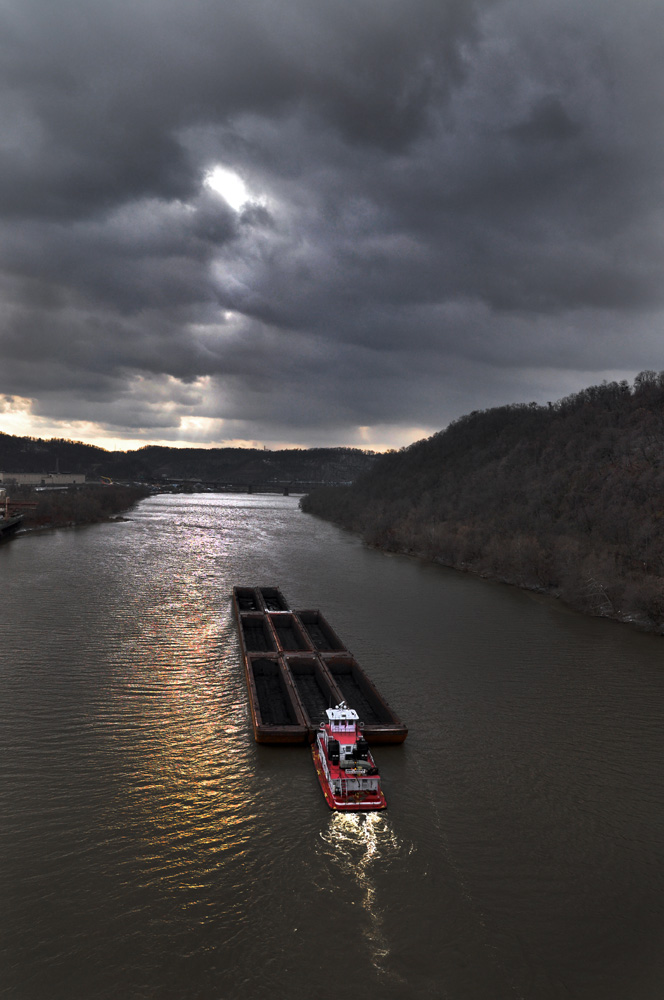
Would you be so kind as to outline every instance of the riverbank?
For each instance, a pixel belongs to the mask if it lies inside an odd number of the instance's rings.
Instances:
[[[664,635],[664,580],[658,575],[624,571],[619,581],[606,582],[606,567],[614,561],[605,552],[600,555],[581,539],[567,536],[557,538],[558,544],[524,533],[500,537],[485,526],[416,524],[410,517],[405,524],[368,514],[364,522],[348,496],[341,498],[339,490],[322,490],[301,499],[301,509],[360,536],[368,547],[388,553],[410,556],[488,580],[558,599],[572,610],[594,617],[601,617],[627,624],[641,631],[659,635]],[[464,557],[452,558],[454,550],[464,552]]]
[[[643,372],[630,388],[627,382],[598,385],[546,407],[520,404],[469,414],[432,437],[377,458],[370,471],[348,488],[324,488],[311,493],[302,504],[303,509],[359,533],[368,544],[387,551],[409,553],[487,578],[558,597],[575,610],[620,621],[659,634],[664,634],[664,537],[663,530],[664,461],[660,444],[664,426],[664,373]]]
[[[390,549],[391,552],[410,556],[432,562],[460,572],[469,574],[491,582],[502,584],[558,600],[572,611],[596,617],[600,617],[626,624],[646,633],[664,635],[664,625],[653,621],[635,611],[627,612],[614,608],[601,583],[590,577],[580,581],[576,596],[566,594],[560,587],[546,586],[491,573],[465,564],[452,564],[422,552]]]
[[[105,486],[92,484],[70,490],[36,491],[14,488],[11,497],[14,501],[34,502],[38,505],[34,508],[26,508],[23,521],[22,530],[32,531],[49,528],[69,527],[123,519],[122,515],[132,508],[137,502],[151,494],[147,488],[139,486],[111,485]]]

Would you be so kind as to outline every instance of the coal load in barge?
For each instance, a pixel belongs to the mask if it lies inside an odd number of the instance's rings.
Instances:
[[[259,597],[264,609],[269,612],[289,611],[288,604],[278,588],[268,587],[258,588]]]
[[[314,741],[327,709],[343,702],[360,717],[366,739],[371,743],[400,743],[405,740],[408,730],[378,691],[333,629],[318,610],[292,611],[277,587],[233,587],[233,603],[238,626],[250,700],[255,739],[259,742],[291,742]],[[259,653],[270,666],[262,665],[258,685],[254,663]],[[277,704],[272,708],[268,703],[272,696]],[[264,679],[269,674],[270,684]]]
[[[241,632],[241,638],[246,652],[276,652],[276,641],[266,617],[259,614],[248,613],[240,616]]]
[[[337,635],[318,610],[302,610],[297,612],[298,619],[314,648],[320,652],[340,652],[346,649]]]
[[[289,612],[281,612],[268,615],[274,631],[280,652],[295,652],[312,649],[311,644],[305,635],[301,625],[294,615]]]
[[[249,655],[247,659],[247,680],[250,697],[252,720],[256,741],[263,743],[307,743],[309,736],[308,730],[279,659],[258,655]]]
[[[343,701],[341,693],[332,680],[319,658],[315,656],[290,655],[285,658],[285,667],[293,682],[309,731],[316,730],[321,723],[325,722],[327,709]]]
[[[321,659],[335,686],[341,693],[341,699],[350,707],[354,709],[362,720],[364,734],[370,743],[399,743],[406,739],[407,729],[393,711],[352,655],[347,653],[340,655],[322,655]]]
[[[277,641],[267,614],[254,611],[241,611],[240,607],[251,603],[250,595],[234,593],[234,602],[238,625],[255,740],[261,743],[301,743],[309,741],[309,728],[303,716],[291,679],[284,669],[282,659],[277,650]],[[243,592],[249,588],[241,588]]]
[[[285,599],[278,588],[268,587],[258,588],[237,586],[233,590],[233,598],[236,611],[250,611],[263,613],[273,611],[288,611],[289,609]]]

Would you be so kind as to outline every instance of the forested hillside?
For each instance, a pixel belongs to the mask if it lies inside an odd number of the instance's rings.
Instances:
[[[427,440],[379,457],[369,472],[347,489],[322,488],[303,500],[302,508],[362,533],[368,542],[388,550],[416,553],[449,565],[522,586],[552,592],[583,611],[639,622],[650,629],[664,630],[664,373],[644,372],[633,383],[602,383],[548,406],[512,405],[469,414]]]
[[[82,473],[92,479],[102,476],[141,482],[163,479],[182,479],[244,483],[276,480],[282,482],[300,481],[349,482],[369,468],[374,458],[373,453],[351,448],[286,449],[277,451],[236,448],[175,448],[148,446],[135,451],[107,451],[99,447],[62,439],[46,440],[0,434],[0,470],[7,472],[54,472]]]

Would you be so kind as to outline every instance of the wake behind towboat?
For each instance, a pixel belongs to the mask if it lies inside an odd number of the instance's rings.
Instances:
[[[370,811],[384,809],[387,804],[381,788],[379,772],[362,732],[357,713],[342,702],[334,708],[326,710],[327,721],[321,725],[312,748],[312,753],[318,777],[327,803],[331,809],[342,811]]]

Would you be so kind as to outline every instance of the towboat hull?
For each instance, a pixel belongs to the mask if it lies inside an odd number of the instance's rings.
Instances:
[[[384,794],[381,789],[377,798],[375,797],[370,800],[363,798],[361,792],[353,792],[347,797],[342,799],[334,796],[331,789],[322,765],[321,757],[317,743],[313,743],[311,749],[317,776],[327,804],[330,809],[337,811],[360,812],[378,811],[386,808],[387,804]]]
[[[343,701],[334,708],[326,709],[326,720],[319,728],[312,750],[315,768],[328,806],[334,810],[358,812],[375,811],[386,808],[386,801],[382,791],[379,771],[361,727],[357,712]]]

